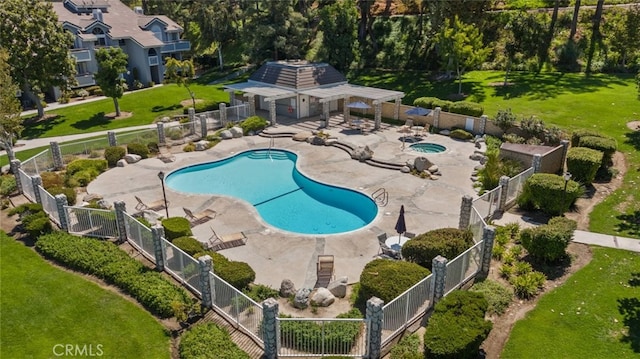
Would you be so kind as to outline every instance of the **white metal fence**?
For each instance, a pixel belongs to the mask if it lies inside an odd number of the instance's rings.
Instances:
[[[43,209],[56,224],[60,226],[61,224],[59,216],[59,213],[57,209],[57,205],[55,197],[45,190],[42,186],[38,185],[37,187],[39,192],[42,203]]]
[[[119,230],[117,224],[115,211],[82,207],[77,207],[65,206],[67,221],[67,226],[69,233],[75,234],[83,236],[105,238],[114,238],[118,237]]]
[[[464,283],[477,274],[481,270],[482,260],[483,241],[480,241],[457,257],[447,263],[446,268],[445,286],[444,295],[448,294],[452,291],[459,288]]]
[[[513,177],[509,179],[508,186],[506,202],[508,204],[515,200],[521,192],[524,184],[529,177],[534,174],[534,168],[530,166],[530,168]]]
[[[33,186],[31,177],[21,168],[18,171],[23,193],[29,200],[35,203],[36,201],[36,195]]]
[[[483,237],[484,227],[487,225],[485,221],[475,208],[472,205],[469,224],[469,228],[473,234],[473,238],[475,243],[482,241]]]
[[[116,136],[117,143],[120,145],[125,145],[131,143],[141,143],[158,142],[158,132],[157,128],[150,128],[152,129],[147,129],[136,131],[131,132],[117,133]]]
[[[128,241],[136,248],[148,259],[155,263],[155,257],[153,241],[152,231],[133,217],[127,213],[124,213],[124,223]]]
[[[163,239],[162,241],[165,261],[164,266],[166,271],[182,284],[188,287],[200,296],[202,295],[202,290],[199,277],[200,273],[199,263],[192,257],[168,241]]]
[[[178,141],[184,139],[185,137],[192,136],[196,134],[196,127],[200,126],[195,122],[197,121],[193,121],[191,122],[181,123],[165,126],[164,130],[166,138],[173,141]]]
[[[234,324],[242,327],[255,339],[260,343],[263,343],[262,338],[262,323],[263,317],[262,306],[256,302],[212,272],[210,272],[210,280],[214,293],[213,304]]]
[[[105,148],[109,147],[108,136],[102,136],[102,137],[80,142],[64,143],[59,145],[60,151],[62,155],[64,165],[68,164],[74,160],[75,156],[84,155],[91,155],[93,152],[105,149]],[[96,154],[96,158],[103,157]]]
[[[433,292],[433,274],[431,274],[382,307],[384,316],[383,323],[382,345],[384,346],[395,338],[395,336],[404,330],[416,320],[420,318],[432,306]]]
[[[277,325],[279,337],[278,352],[278,357],[314,357],[332,355],[352,357],[362,357],[368,354],[367,346],[369,329],[367,320],[360,318],[277,318]]]
[[[226,107],[226,114],[227,122],[232,122],[234,123],[239,122],[247,118],[249,113],[249,104],[241,104],[236,106]]]
[[[34,175],[50,170],[54,168],[53,158],[51,154],[49,148],[39,153],[33,157],[21,163],[21,169],[26,173],[30,175]]]
[[[482,218],[490,218],[493,214],[499,207],[501,190],[500,186],[488,192],[487,192],[478,198],[474,200],[472,206],[476,208],[476,209]]]

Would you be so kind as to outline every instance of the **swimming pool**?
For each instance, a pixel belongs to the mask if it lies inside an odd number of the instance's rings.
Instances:
[[[414,150],[418,152],[427,153],[440,153],[445,151],[446,147],[442,145],[433,143],[416,143],[409,146]]]
[[[378,210],[377,206],[371,198],[359,192],[318,182],[303,175],[296,168],[297,155],[289,151],[273,150],[253,150],[240,153],[232,157],[217,161],[190,166],[171,172],[165,179],[166,185],[176,191],[201,194],[226,195],[242,199],[254,206],[265,222],[282,230],[304,234],[332,234],[352,231],[367,225],[376,217]]]

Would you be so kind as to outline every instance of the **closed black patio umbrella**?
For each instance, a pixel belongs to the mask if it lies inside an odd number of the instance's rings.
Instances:
[[[401,205],[399,216],[396,223],[395,228],[395,229],[399,236],[399,242],[400,242],[402,234],[406,232],[406,226],[404,214],[405,210],[404,209],[404,205]]]

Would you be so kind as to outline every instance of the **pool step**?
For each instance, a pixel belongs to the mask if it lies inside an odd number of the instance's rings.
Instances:
[[[286,153],[284,153],[280,151],[258,150],[257,151],[253,151],[246,157],[253,159],[262,159],[283,160],[288,160],[289,158]]]

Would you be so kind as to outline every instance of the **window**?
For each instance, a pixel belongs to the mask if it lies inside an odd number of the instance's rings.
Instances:
[[[87,65],[87,63],[83,62],[79,63],[76,63],[76,68],[77,76],[79,76],[84,75],[89,73]]]
[[[124,39],[119,39],[118,42],[119,46],[125,46],[126,44]]]
[[[97,28],[97,27],[92,30],[92,34],[93,34],[97,37],[97,41],[94,42],[94,45],[97,46],[106,46],[106,36],[101,28]]]

